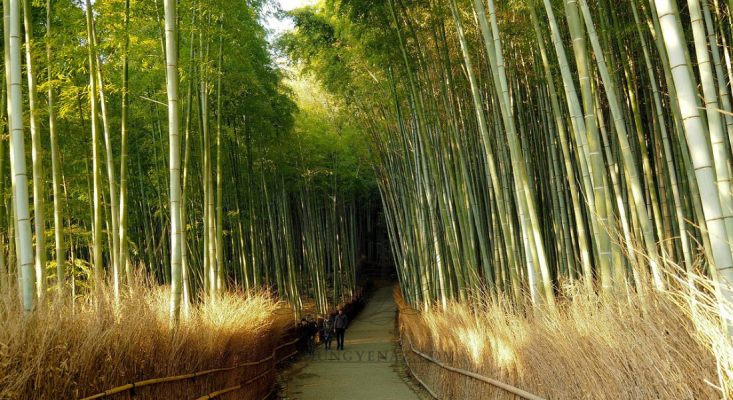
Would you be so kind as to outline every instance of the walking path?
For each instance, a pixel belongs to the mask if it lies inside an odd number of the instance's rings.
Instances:
[[[393,285],[378,290],[365,308],[346,330],[344,350],[336,350],[335,339],[331,350],[325,350],[323,346],[318,346],[314,356],[302,359],[283,372],[280,378],[282,387],[281,399],[297,400],[334,399],[342,398],[350,400],[391,399],[428,399],[405,375],[402,354],[397,344],[395,319],[396,305],[393,296]]]

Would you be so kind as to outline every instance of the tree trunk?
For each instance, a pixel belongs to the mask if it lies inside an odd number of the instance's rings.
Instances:
[[[169,125],[170,191],[171,241],[171,316],[173,323],[177,323],[180,315],[180,301],[182,288],[181,259],[182,255],[181,244],[181,222],[180,151],[178,95],[179,90],[178,67],[178,53],[177,20],[176,0],[164,0],[165,14],[166,60],[167,78],[168,108]]]
[[[34,305],[34,290],[35,278],[34,261],[32,245],[32,232],[30,220],[25,152],[24,144],[21,75],[22,77],[21,65],[20,8],[20,0],[9,0],[9,36],[10,78],[10,93],[9,112],[11,147],[11,161],[13,180],[13,186],[15,187],[14,216],[17,227],[18,247],[17,251],[20,265],[19,275],[22,294],[23,306],[26,312],[30,312]],[[3,1],[6,6],[7,1]]]
[[[32,147],[33,193],[34,216],[36,239],[35,265],[37,284],[37,294],[40,300],[45,297],[47,284],[46,273],[46,267],[44,197],[44,180],[42,166],[42,146],[40,132],[39,119],[37,115],[38,110],[35,57],[33,54],[34,40],[33,36],[32,15],[30,0],[23,0],[24,13],[26,61],[30,118],[29,122],[31,135]]]
[[[93,261],[95,282],[98,289],[102,282],[104,271],[103,267],[102,248],[102,232],[101,187],[99,169],[99,158],[98,149],[99,145],[98,118],[98,110],[96,70],[96,51],[94,47],[93,32],[93,12],[90,0],[86,0],[87,40],[89,63],[90,87],[91,124],[92,138],[92,171],[93,193]]]
[[[51,152],[53,193],[54,211],[54,224],[55,242],[57,281],[57,289],[60,298],[64,293],[65,267],[65,253],[63,231],[62,198],[60,186],[60,174],[58,140],[54,104],[54,87],[52,81],[53,72],[52,67],[52,35],[51,31],[52,21],[52,11],[51,0],[47,0],[47,21],[46,25],[47,33],[46,41],[47,39],[48,85],[48,95],[49,129]]]

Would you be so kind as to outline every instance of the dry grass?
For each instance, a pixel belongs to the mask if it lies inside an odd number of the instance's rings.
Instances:
[[[142,380],[190,373],[215,368],[227,367],[251,360],[259,360],[270,355],[293,317],[274,312],[278,305],[274,299],[264,294],[227,293],[193,308],[175,331],[169,329],[169,288],[142,283],[136,283],[132,294],[126,293],[117,307],[107,287],[95,301],[88,299],[76,300],[73,305],[54,302],[24,317],[17,300],[17,290],[0,298],[0,399],[73,399],[92,395],[114,387]],[[174,399],[193,398],[236,385],[269,369],[273,363],[268,363],[176,383],[136,389],[136,394],[145,398]],[[271,389],[275,376],[273,372],[246,388],[236,392],[230,398],[261,398]],[[110,398],[130,398],[130,393],[125,393]]]
[[[720,399],[733,394],[733,349],[727,333],[720,322],[720,313],[730,313],[730,304],[722,310],[708,293],[713,293],[714,285],[706,278],[696,275],[694,296],[686,280],[670,278],[672,288],[664,292],[648,289],[644,301],[637,295],[624,293],[618,301],[584,297],[577,286],[567,285],[560,298],[559,312],[539,310],[528,316],[512,310],[504,299],[489,301],[472,307],[451,302],[446,311],[436,310],[419,313],[402,312],[400,316],[404,336],[420,351],[429,352],[454,366],[502,381],[543,397],[554,399]],[[512,399],[516,397],[488,384],[442,369],[410,352],[408,340],[403,340],[403,346],[413,371],[443,399]],[[407,307],[398,294],[400,307]],[[684,275],[677,271],[669,277]]]

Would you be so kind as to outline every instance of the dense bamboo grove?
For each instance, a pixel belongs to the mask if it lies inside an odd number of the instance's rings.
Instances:
[[[91,295],[107,281],[118,299],[137,269],[145,270],[157,283],[171,286],[170,310],[174,321],[195,301],[230,288],[259,289],[267,286],[299,310],[302,295],[314,301],[320,314],[351,299],[357,286],[356,265],[373,239],[381,206],[373,172],[363,164],[367,155],[353,128],[331,126],[333,106],[308,100],[319,90],[312,81],[289,81],[274,59],[261,18],[276,11],[274,2],[134,1],[7,1],[3,3],[5,56],[0,154],[0,283],[2,290],[18,290],[27,313],[44,302],[52,290],[61,300]]]
[[[297,30],[281,40],[282,48],[350,106],[365,136],[369,137],[394,253],[405,298],[412,304],[443,304],[452,299],[465,300],[493,293],[508,293],[521,308],[525,292],[533,303],[554,307],[559,287],[576,281],[588,291],[616,297],[644,289],[647,280],[657,289],[665,289],[673,278],[663,271],[662,264],[672,260],[689,272],[698,267],[711,278],[726,285],[732,280],[733,206],[729,169],[733,139],[730,44],[733,40],[729,3],[716,1],[632,0],[628,1],[542,0],[503,1],[483,0],[380,1],[334,0],[292,12]],[[730,290],[715,290],[730,300]]]
[[[378,256],[379,235],[388,236],[405,303],[425,310],[405,332],[410,341],[433,331],[419,346],[443,350],[469,340],[462,362],[521,381],[523,368],[563,369],[565,382],[551,374],[534,378],[536,388],[559,398],[591,393],[600,398],[609,393],[598,377],[616,382],[613,395],[704,398],[713,393],[733,393],[733,353],[730,345],[733,268],[733,69],[733,3],[716,0],[327,0],[289,13],[297,28],[280,37],[276,54],[260,21],[277,9],[275,1],[127,0],[3,0],[4,84],[0,90],[0,304],[0,350],[18,359],[36,327],[70,326],[77,312],[109,334],[135,338],[120,321],[136,318],[135,306],[148,302],[151,311],[129,330],[162,338],[161,331],[203,345],[225,325],[229,335],[280,333],[284,318],[268,317],[283,300],[298,314],[306,303],[321,315],[352,299],[359,286],[358,261]],[[43,363],[17,368],[14,390],[31,391]],[[65,364],[65,345],[38,339],[35,352]],[[191,366],[217,364],[216,355],[191,348]],[[538,361],[522,356],[553,345],[573,349],[564,356],[558,350]],[[196,337],[196,321],[204,314],[224,322]],[[114,360],[123,341],[107,340],[99,352]],[[587,356],[608,348],[604,372]],[[642,335],[656,356],[648,357],[633,340]],[[587,372],[589,389],[578,388],[576,371]],[[294,61],[289,72],[278,65],[281,54]],[[108,371],[92,370],[89,379],[101,382]],[[84,335],[58,334],[70,344]],[[492,364],[479,357],[484,352],[501,360]],[[625,381],[614,378],[647,368]],[[240,314],[242,304],[260,304]],[[501,349],[515,354],[502,361]],[[270,323],[278,329],[252,328]],[[134,283],[142,275],[151,283]],[[585,347],[574,346],[581,335]]]

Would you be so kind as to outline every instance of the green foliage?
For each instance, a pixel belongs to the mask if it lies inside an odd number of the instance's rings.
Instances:
[[[283,141],[291,145],[282,147],[282,151],[278,156],[282,165],[295,171],[296,174],[327,193],[335,191],[337,185],[341,195],[350,198],[357,198],[370,192],[376,190],[376,181],[364,136],[343,102],[330,95],[319,87],[318,81],[308,76],[302,76],[291,82],[298,100],[300,110],[296,115],[294,130],[289,135],[291,139]]]
[[[344,208],[362,194],[372,198],[376,192],[375,177],[368,161],[368,150],[343,103],[349,100],[328,98],[315,81],[291,80],[275,59],[275,52],[260,21],[272,6],[270,0],[254,0],[243,2],[184,0],[178,2],[179,98],[182,153],[188,133],[189,159],[187,166],[187,237],[194,288],[202,281],[203,216],[204,148],[210,145],[213,165],[217,165],[217,122],[221,119],[221,177],[217,177],[223,186],[223,241],[227,260],[249,253],[267,268],[275,268],[261,243],[234,244],[240,236],[277,235],[262,214],[279,217],[266,203],[286,198],[293,203],[278,206],[293,208],[305,187],[315,205],[310,212],[328,204],[326,199],[335,196]],[[169,159],[163,1],[130,0],[128,27],[125,23],[125,1],[97,0],[92,4],[99,62],[101,66],[114,171],[128,168],[128,243],[132,264],[144,264],[160,282],[168,279],[169,214],[168,205]],[[51,193],[48,109],[45,101],[49,87],[53,88],[61,165],[64,230],[68,262],[75,258],[73,271],[78,291],[86,291],[93,240],[92,151],[90,105],[90,74],[85,2],[52,0],[52,36],[46,37],[46,1],[33,1],[34,53],[41,108],[39,112],[45,175],[42,184],[47,195]],[[99,147],[103,210],[102,232],[105,264],[110,260],[111,221],[104,143]],[[338,49],[336,26],[320,40],[322,47],[335,47],[332,53],[334,85],[340,76],[352,74],[346,48]],[[127,165],[121,166],[123,62],[128,57],[128,146]],[[53,208],[49,200],[45,209],[47,253],[54,252]],[[312,33],[328,29],[330,21],[314,15]],[[208,97],[208,120],[204,120],[203,97]],[[205,122],[209,129],[210,143],[202,140]],[[101,111],[97,118],[100,137],[104,137]],[[53,281],[55,275],[49,262],[49,278]],[[238,276],[231,265],[227,266],[236,281]],[[248,232],[238,232],[242,223]],[[50,61],[45,50],[53,52]],[[304,24],[309,15],[302,13]]]

